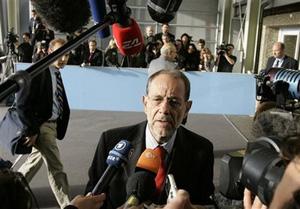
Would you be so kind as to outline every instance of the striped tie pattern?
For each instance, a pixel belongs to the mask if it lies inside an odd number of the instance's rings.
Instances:
[[[56,87],[57,87],[56,91],[56,95],[58,103],[59,116],[60,115],[62,115],[63,109],[63,85],[61,75],[59,71],[57,72],[55,72],[57,85]]]

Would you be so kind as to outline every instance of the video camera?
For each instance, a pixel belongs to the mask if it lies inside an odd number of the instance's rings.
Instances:
[[[228,51],[227,46],[228,45],[224,43],[226,42],[222,42],[222,44],[220,44],[220,45],[216,47],[217,53],[218,55],[222,55]]]
[[[221,160],[221,173],[223,177],[220,180],[220,192],[226,197],[232,199],[239,200],[243,200],[243,191],[245,187],[258,196],[263,203],[267,205],[271,202],[275,189],[283,175],[286,165],[279,155],[280,152],[281,142],[278,138],[272,137],[262,137],[253,142],[249,143],[245,152],[246,153],[236,152],[225,154]]]
[[[11,28],[9,32],[8,31],[6,38],[5,36],[5,41],[7,46],[13,54],[14,52],[15,54],[15,43],[18,42],[18,38],[19,38],[17,34],[14,33],[14,28]]]
[[[225,154],[221,160],[221,165],[220,192],[229,199],[242,200],[243,196],[243,191],[246,186],[253,194],[257,195],[264,204],[269,205],[276,187],[281,179],[286,167],[285,161],[280,157],[280,153],[286,150],[286,146],[289,146],[287,140],[283,140],[284,135],[288,137],[297,133],[299,118],[296,118],[296,112],[299,107],[300,89],[300,71],[278,68],[273,68],[267,71],[263,71],[260,75],[256,76],[257,82],[257,100],[262,101],[269,101],[276,102],[277,112],[270,111],[261,113],[268,117],[261,117],[259,123],[268,133],[267,137],[260,137],[253,142],[249,142],[245,150]],[[275,114],[279,116],[275,118]],[[270,114],[274,114],[272,117]]]
[[[263,102],[268,101],[272,101],[276,102],[276,107],[284,109],[291,111],[295,111],[294,110],[300,107],[299,103],[300,95],[300,72],[295,70],[279,68],[271,68],[270,70],[266,71],[263,70],[260,74],[256,76],[257,89],[256,94],[256,100]]]

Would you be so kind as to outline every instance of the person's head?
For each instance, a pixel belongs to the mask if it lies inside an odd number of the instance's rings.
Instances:
[[[162,25],[161,29],[163,34],[167,34],[169,31],[169,25],[166,23],[162,24]]]
[[[32,194],[30,191],[29,186],[26,180],[22,174],[17,172],[13,172],[13,171],[7,168],[5,169],[0,169],[0,197],[1,201],[0,208],[3,209],[31,209],[32,207]]]
[[[160,52],[161,56],[163,56],[166,60],[171,61],[175,61],[175,60],[177,56],[177,50],[174,44],[170,42],[165,44],[161,47]]]
[[[231,55],[232,54],[234,49],[234,45],[230,43],[226,44],[225,46],[227,50],[227,54]]]
[[[175,41],[175,45],[177,49],[177,51],[181,51],[179,50],[181,49],[183,44],[182,45],[182,40],[180,39],[176,39]]]
[[[153,26],[148,26],[145,28],[146,36],[149,37],[154,35],[154,31],[152,27]]]
[[[213,59],[214,58],[209,48],[205,47],[201,50],[200,55],[200,59],[205,59],[203,58],[209,59]]]
[[[117,48],[117,47],[116,43],[114,39],[110,39],[108,46],[110,46],[107,48],[114,49],[112,48]]]
[[[91,52],[95,52],[96,48],[97,48],[97,44],[96,40],[92,39],[91,41],[90,39],[88,43],[89,47],[89,51]]]
[[[162,38],[163,45],[170,42],[170,38],[169,35],[165,34],[164,35],[163,33]]]
[[[188,49],[188,53],[191,54],[192,54],[197,51],[196,46],[193,44],[189,44]]]
[[[205,40],[203,39],[199,39],[197,43],[198,49],[201,50],[205,47]]]
[[[49,54],[56,50],[62,46],[66,43],[66,40],[65,40],[61,38],[55,38],[57,39],[53,39],[49,44],[48,52]],[[69,53],[66,53],[55,61],[52,65],[59,69],[63,68],[68,62],[69,58]]]
[[[31,15],[34,19],[35,18],[37,17],[37,13],[35,9],[32,9],[31,11]]]
[[[23,42],[28,43],[30,43],[30,34],[27,32],[23,33],[22,36]]]
[[[285,54],[284,53],[285,46],[284,43],[280,42],[276,42],[276,44],[275,42],[272,48],[273,54],[273,56],[276,58],[283,58]]]
[[[252,133],[254,137],[259,137],[264,136],[266,137],[271,136],[275,136],[279,137],[283,139],[287,137],[292,136],[299,134],[300,134],[300,117],[298,116],[294,116],[289,112],[285,110],[278,108],[271,108],[256,114],[255,120],[253,122],[252,129]]]
[[[182,34],[180,39],[182,40],[183,45],[188,46],[190,42],[192,37],[187,34],[188,33],[184,33]]]
[[[158,143],[163,143],[169,140],[170,138],[181,124],[184,118],[186,118],[193,102],[189,100],[190,92],[190,83],[188,79],[181,71],[177,70],[167,70],[163,69],[151,75],[148,80],[146,88],[146,95],[143,97],[144,111],[147,117],[148,124],[151,133]]]

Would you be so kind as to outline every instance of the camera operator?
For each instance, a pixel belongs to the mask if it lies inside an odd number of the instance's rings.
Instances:
[[[275,136],[280,138],[282,143],[280,151],[280,155],[287,165],[282,178],[275,191],[271,202],[269,208],[273,209],[278,208],[293,208],[295,204],[299,204],[300,184],[300,140],[299,136],[300,128],[300,114],[288,112],[282,109],[273,108],[256,114],[256,117],[253,123],[252,132],[255,137],[266,136]],[[248,189],[245,189],[244,194],[244,209],[250,209],[267,208],[262,203],[257,196],[255,198]]]
[[[217,49],[217,55],[216,64],[218,67],[217,73],[218,72],[232,72],[234,64],[235,64],[237,59],[236,56],[233,55],[234,45],[232,44],[221,44]]]

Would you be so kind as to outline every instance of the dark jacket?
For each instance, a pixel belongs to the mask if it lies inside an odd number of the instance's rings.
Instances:
[[[208,140],[192,132],[181,126],[178,129],[172,152],[169,157],[169,161],[168,165],[169,173],[173,174],[178,187],[178,188],[187,190],[190,195],[191,202],[195,204],[210,204],[209,196],[214,193],[213,176],[213,168],[214,160],[212,143]],[[141,154],[145,149],[145,135],[146,121],[135,125],[109,130],[103,133],[97,146],[93,161],[89,170],[89,179],[85,193],[92,191],[97,182],[107,167],[106,160],[109,152],[120,140],[125,139],[131,142],[133,149],[131,156],[127,164],[119,170],[112,180],[107,191],[107,198],[103,209],[114,209],[126,202],[126,184],[128,177],[134,173],[136,164]],[[155,200],[156,203],[161,204],[165,204],[167,199],[167,190],[165,186],[160,198]]]
[[[290,69],[298,70],[298,61],[294,59],[293,58],[286,55],[285,55],[283,59],[285,60],[283,62],[281,68]],[[273,65],[276,59],[274,56],[268,58],[267,65],[265,70],[267,71],[272,68]]]
[[[53,99],[53,95],[51,75],[49,69],[46,69],[32,80],[29,94],[28,99],[24,103],[24,107],[18,107],[22,110],[23,114],[20,115],[20,119],[28,125],[27,135],[31,136],[39,133],[39,129],[42,124],[50,119],[52,115]],[[63,139],[65,135],[69,120],[70,111],[66,95],[64,90],[63,97],[63,112],[62,117],[57,118],[57,139]]]

